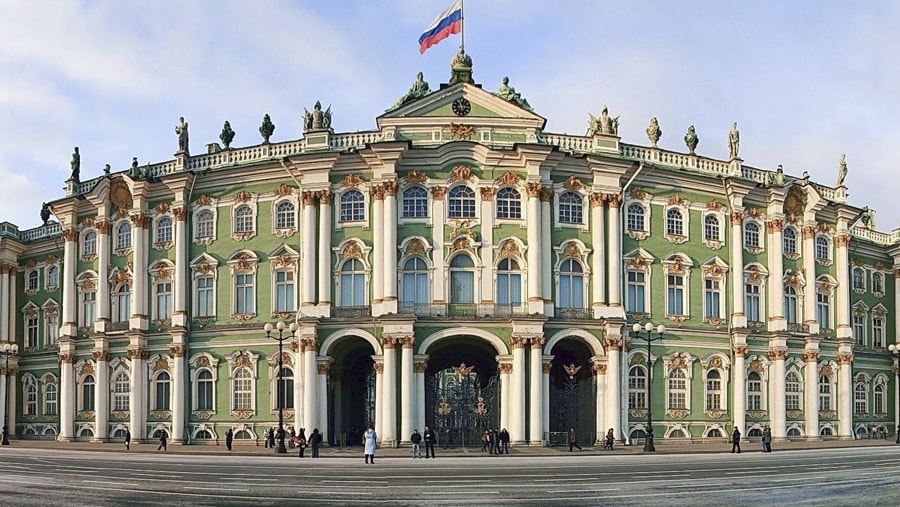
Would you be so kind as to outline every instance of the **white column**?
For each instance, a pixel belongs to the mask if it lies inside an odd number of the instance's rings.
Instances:
[[[415,364],[416,404],[415,402],[416,410],[415,415],[416,427],[421,432],[426,424],[425,403],[425,374],[427,367],[426,356],[415,356]]]
[[[770,395],[771,393],[772,427],[772,436],[776,439],[784,439],[786,435],[785,392],[785,360],[787,353],[786,349],[779,348],[770,351],[769,357],[773,364]]]
[[[316,208],[317,196],[315,191],[305,191],[302,195],[302,212],[300,256],[301,274],[300,280],[301,286],[301,315],[309,315],[316,303]]]
[[[526,441],[525,429],[525,370],[526,366],[525,357],[525,347],[527,344],[527,339],[519,336],[512,336],[510,339],[513,350],[513,359],[511,376],[510,397],[510,409],[509,430],[511,442],[518,443],[522,443]]]
[[[500,377],[501,398],[500,401],[500,427],[508,429],[510,422],[510,415],[511,377],[512,365],[508,356],[498,366]]]
[[[110,392],[109,385],[109,373],[108,362],[109,354],[105,347],[105,343],[101,342],[95,345],[96,349],[92,352],[96,363],[95,404],[95,408],[96,440],[103,442],[107,440],[109,435],[108,430],[109,398]]]
[[[819,428],[818,383],[819,376],[818,367],[819,351],[807,349],[804,353],[804,381],[805,379],[804,395],[805,435],[807,440],[819,440]]]
[[[77,271],[77,233],[74,227],[64,228],[62,235],[64,243],[64,257],[63,280],[62,324],[60,335],[61,340],[64,336],[73,337],[77,335],[77,314],[76,309],[77,299],[75,279]],[[107,283],[106,279],[97,282],[101,284]]]
[[[331,248],[332,217],[331,202],[331,190],[323,190],[318,192],[319,200],[319,223],[318,262],[318,304],[320,308],[319,315],[325,317],[330,316],[332,279]]]
[[[490,187],[483,187],[480,189],[481,199],[480,203],[481,209],[481,236],[480,234],[481,245],[479,252],[483,267],[480,278],[481,292],[484,295],[483,300],[494,300],[494,284],[493,269],[495,261],[494,227],[495,223],[494,196],[494,189]]]
[[[531,339],[531,347],[529,361],[529,383],[530,391],[529,396],[530,400],[529,413],[529,445],[536,446],[542,445],[543,441],[543,408],[542,367],[542,346],[544,342],[543,338],[535,337]]]
[[[129,400],[130,430],[134,439],[140,440],[151,438],[146,433],[146,381],[148,374],[144,357],[146,350],[139,341],[132,337],[132,342],[128,349],[128,353],[131,360],[131,389]]]
[[[397,251],[397,227],[398,223],[397,194],[397,181],[388,181],[383,184],[384,190],[384,278],[383,283],[384,291],[383,295],[384,299],[382,313],[396,313],[398,309],[397,292],[398,281],[397,272]],[[411,433],[411,427],[409,433],[404,432],[400,439],[407,439]]]
[[[608,195],[609,210],[608,219],[608,274],[609,278],[608,289],[608,304],[612,307],[621,307],[621,295],[622,281],[621,277],[622,269],[622,257],[621,246],[622,230],[620,218],[620,206],[623,198],[617,194]],[[615,392],[611,390],[610,393]]]
[[[328,434],[328,399],[327,394],[328,374],[330,367],[330,359],[327,359],[317,364],[318,378],[317,388],[318,414],[318,423],[312,426],[312,428],[318,428],[324,439]],[[311,433],[311,429],[307,428],[307,436]]]
[[[432,239],[434,246],[432,253],[432,262],[434,267],[432,292],[434,304],[445,304],[447,297],[445,291],[446,267],[444,261],[444,243],[445,239],[443,234],[433,234]],[[432,196],[432,206],[433,216],[430,217],[430,225],[437,230],[442,230],[445,219],[445,197],[446,187],[437,186],[431,188]]]
[[[60,387],[59,391],[60,413],[60,424],[58,441],[72,441],[74,438],[74,426],[75,404],[74,396],[75,390],[74,360],[75,356],[75,346],[72,340],[60,341],[59,357],[60,361]]]
[[[542,396],[542,400],[545,400],[542,407],[542,427],[544,431],[549,431],[550,427],[550,412],[549,408],[550,392],[550,376],[551,362],[554,356],[543,356],[542,361],[542,373],[541,378]]]
[[[9,333],[10,323],[15,321],[15,318],[10,318],[16,314],[9,311],[10,293],[10,275],[14,273],[16,268],[11,265],[0,265],[0,331],[3,335],[3,340],[14,341],[15,333]]]
[[[0,422],[7,420],[6,415],[6,409],[7,405],[11,406],[13,405],[7,403],[6,395],[10,392],[6,386],[7,379],[5,362],[0,363]],[[14,427],[13,425],[9,425],[8,430],[10,436],[15,434]]]
[[[303,348],[299,340],[293,340],[291,344],[293,355],[294,374],[295,384],[293,395],[294,401],[294,420],[293,425],[297,431],[303,426],[305,412],[303,407],[305,388],[305,376]]]
[[[527,195],[528,193],[526,222],[527,226],[527,260],[528,264],[527,283],[527,313],[544,313],[541,267],[541,234],[542,230],[541,223],[540,195],[543,188],[540,182],[531,182],[526,184]]]
[[[414,367],[413,360],[413,349],[415,342],[415,336],[406,336],[399,338],[402,345],[401,354],[401,377],[400,382],[401,398],[400,409],[401,417],[400,442],[404,443],[408,443],[415,423],[415,415],[417,411],[416,399],[413,397],[415,386],[413,382]]]
[[[184,344],[184,335],[180,335],[175,338],[177,342],[170,345],[169,348],[170,352],[173,356],[173,368],[172,372],[173,392],[173,399],[171,404],[172,410],[172,442],[180,444],[186,441],[185,425],[188,399],[186,391],[185,354],[186,348]]]
[[[852,418],[853,400],[852,377],[852,370],[853,354],[848,351],[838,353],[837,359],[839,366],[838,393],[838,412],[839,424],[838,433],[840,437],[848,439],[853,437]]]
[[[189,242],[185,220],[186,211],[184,207],[178,207],[173,210],[175,218],[174,230],[175,236],[175,266],[174,303],[172,319],[173,326],[186,326],[188,322],[188,314],[186,306],[188,287],[187,274],[189,269],[188,254],[188,246]]]
[[[616,334],[612,334],[612,329],[609,329],[606,342],[608,360],[607,361],[606,390],[607,398],[606,403],[607,411],[605,419],[606,421],[606,428],[612,428],[617,439],[621,434],[620,427],[620,416],[621,404],[619,394],[621,390],[620,357],[620,348],[622,345],[622,339],[620,335]]]
[[[373,204],[372,209],[373,247],[373,260],[372,264],[375,268],[371,272],[372,286],[372,315],[381,315],[382,311],[384,296],[385,274],[384,270],[385,260],[385,224],[383,190],[382,185],[376,185],[371,192]],[[383,441],[385,436],[381,435]]]
[[[732,327],[739,328],[746,328],[747,322],[744,306],[744,275],[743,252],[743,211],[734,211],[731,215],[731,235],[730,240],[731,264],[730,268],[732,295]],[[742,432],[747,432],[743,425],[739,426]],[[775,248],[780,252],[780,246],[774,247],[770,245],[770,249]],[[780,278],[780,274],[773,274],[773,278]],[[743,413],[739,417],[744,418]]]
[[[8,400],[4,400],[4,404],[9,405],[9,412],[7,420],[9,436],[14,436],[17,434],[16,429],[17,420],[16,419],[18,385],[17,381],[18,359],[16,359],[15,363],[10,363],[9,368],[10,368],[8,380],[9,398]]]
[[[379,437],[380,441],[384,441],[384,437],[381,429],[383,425],[383,406],[384,398],[383,394],[384,390],[384,361],[383,356],[373,356],[375,373],[376,373],[376,386],[375,419],[375,424],[376,432]]]
[[[734,386],[732,394],[733,406],[733,425],[739,428],[742,434],[747,434],[746,423],[746,379],[745,360],[748,350],[747,345],[733,345],[734,361],[734,367],[732,370],[733,380],[732,385]]]
[[[396,337],[382,337],[383,352],[384,356],[383,390],[382,392],[381,415],[382,419],[381,430],[377,431],[385,445],[394,446],[397,441],[397,424],[396,375],[397,371],[396,360]]]
[[[804,315],[804,323],[809,326],[809,334],[817,334],[819,331],[819,325],[816,319],[816,295],[815,264],[815,245],[814,241],[815,233],[815,225],[805,225],[802,230],[803,245],[802,258],[806,285],[804,289],[803,307]]]
[[[595,443],[601,442],[606,431],[605,420],[605,413],[607,386],[607,364],[594,360],[592,364],[594,372],[594,377],[596,385],[596,392],[595,409],[596,413],[595,422]]]
[[[109,278],[110,256],[110,224],[108,220],[104,219],[97,224],[98,232],[98,275],[96,297],[95,303],[97,310],[95,317],[95,323],[84,323],[85,326],[93,325],[96,332],[104,332],[106,329],[106,324],[110,319],[110,289]],[[176,264],[177,268],[183,270],[186,265]]]
[[[551,240],[552,234],[552,211],[551,204],[553,193],[551,188],[543,188],[541,195],[541,231],[540,236],[541,240],[540,251],[540,255],[541,291],[544,304],[543,314],[548,315],[554,315],[555,311],[551,288],[552,286],[552,254],[552,244]]]
[[[837,279],[838,283],[835,289],[836,317],[837,315],[836,328],[836,336],[839,341],[842,340],[853,341],[852,330],[850,319],[850,286],[849,263],[848,248],[850,241],[850,234],[844,231],[838,234],[835,240],[836,248],[835,262]]]
[[[132,313],[130,323],[131,329],[147,329],[149,322],[149,313],[147,303],[147,257],[148,251],[147,238],[150,219],[141,212],[131,217],[132,224],[133,250],[133,270]],[[136,434],[133,428],[131,433]],[[145,376],[147,372],[142,372]]]
[[[787,327],[783,309],[783,268],[782,231],[784,223],[784,219],[778,218],[766,223],[768,234],[768,246],[767,250],[768,260],[768,267],[770,275],[768,284],[769,290],[768,318],[769,322],[768,327],[769,331],[785,331]]]
[[[606,273],[605,250],[605,195],[601,193],[592,193],[590,197],[591,209],[591,242],[592,254],[591,258],[592,278],[592,300],[591,304],[595,318],[599,318],[600,308],[605,306]]]
[[[304,359],[304,415],[302,427],[309,432],[316,427],[318,420],[318,404],[317,397],[318,393],[317,364],[317,341],[315,337],[306,337],[301,339]]]

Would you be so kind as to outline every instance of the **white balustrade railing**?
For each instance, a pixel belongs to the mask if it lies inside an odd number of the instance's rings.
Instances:
[[[850,232],[852,236],[856,238],[868,240],[880,245],[889,245],[894,244],[895,240],[898,239],[895,234],[884,233],[862,227],[853,227]]]
[[[22,231],[19,231],[19,238],[21,242],[26,243],[35,241],[41,239],[54,237],[60,235],[62,230],[60,223],[50,223],[35,228]]]

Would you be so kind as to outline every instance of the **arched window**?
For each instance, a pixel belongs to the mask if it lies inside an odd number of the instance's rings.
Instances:
[[[828,238],[824,236],[820,235],[816,237],[815,246],[816,260],[826,261],[830,260],[830,242]]]
[[[207,430],[200,430],[195,433],[193,438],[197,440],[204,440],[211,439],[212,437],[211,433]]]
[[[197,410],[214,410],[214,381],[212,373],[208,370],[199,370],[197,377]]]
[[[854,388],[854,413],[858,415],[864,415],[868,413],[868,394],[866,386],[864,383],[857,383]]]
[[[128,322],[131,314],[131,299],[130,284],[122,284],[115,293],[116,313],[116,322]]]
[[[114,376],[113,387],[113,411],[128,411],[130,403],[130,380],[128,374],[124,372],[119,372]]]
[[[365,220],[365,199],[363,193],[357,190],[350,190],[341,194],[340,201],[340,222],[357,222]]]
[[[171,409],[171,379],[168,372],[162,371],[157,376],[155,382],[155,399],[154,410],[167,411]]]
[[[496,201],[496,214],[498,219],[521,219],[521,195],[515,188],[502,188],[497,192]]]
[[[645,209],[641,204],[633,203],[627,207],[626,214],[626,226],[628,231],[645,231]]]
[[[171,242],[173,237],[173,222],[171,217],[163,217],[157,221],[156,228],[156,244]]]
[[[214,234],[214,216],[212,212],[208,210],[204,210],[197,213],[195,224],[195,238],[211,238]]]
[[[404,190],[402,196],[402,218],[427,218],[428,214],[428,198],[427,191],[422,186],[413,186]]]
[[[720,241],[721,237],[721,232],[720,223],[718,217],[709,213],[704,219],[704,239],[708,241]]]
[[[788,285],[784,287],[784,315],[788,324],[796,324],[799,322],[798,309],[798,295],[796,287],[792,285]]]
[[[750,372],[747,377],[747,410],[756,411],[763,410],[762,389],[762,380],[760,374],[756,372]]]
[[[574,192],[563,192],[559,198],[559,222],[570,224],[583,224],[583,200],[581,196]]]
[[[886,413],[886,409],[885,398],[886,395],[885,390],[885,386],[881,384],[876,384],[874,388],[874,412],[877,414],[882,414]]]
[[[276,222],[275,227],[278,229],[285,229],[294,228],[296,225],[295,207],[293,203],[288,201],[282,201],[276,207]]]
[[[39,273],[37,269],[33,269],[28,273],[27,290],[30,291],[37,291],[39,288]]]
[[[522,302],[521,292],[522,294],[522,276],[519,266],[515,260],[509,259],[503,259],[498,264],[496,292],[496,304],[506,306],[520,306]]]
[[[83,236],[82,256],[92,256],[97,254],[97,233],[94,231],[89,231]]]
[[[83,378],[82,385],[81,410],[86,411],[95,411],[95,380],[93,375],[88,375]]]
[[[666,228],[666,234],[671,235],[680,236],[684,236],[683,216],[680,210],[672,208],[667,211]]]
[[[449,268],[450,274],[450,302],[456,304],[469,304],[474,303],[474,276],[475,268],[473,260],[467,255],[461,254],[455,256],[451,259]]]
[[[365,273],[364,266],[360,260],[355,258],[352,258],[345,261],[341,268],[340,282],[341,284],[341,307],[360,307],[366,305],[365,290]]]
[[[685,373],[681,368],[677,368],[670,371],[668,379],[668,409],[687,409],[687,386]]]
[[[233,394],[234,402],[232,410],[237,411],[253,411],[253,388],[252,373],[248,367],[238,367],[233,374]]]
[[[819,377],[818,387],[819,389],[819,410],[824,411],[828,411],[832,410],[833,403],[832,396],[833,396],[831,378],[825,374]]]
[[[796,372],[788,372],[785,377],[785,406],[786,410],[801,410],[802,391],[801,388],[802,385],[799,376]]]
[[[426,261],[420,257],[412,257],[404,263],[402,275],[401,302],[402,306],[414,308],[416,306],[429,304],[430,301],[428,281],[428,271]]]
[[[855,291],[865,291],[865,270],[860,267],[854,267],[852,273],[852,286]]]
[[[55,379],[50,383],[47,383],[44,387],[44,416],[55,416],[58,412],[58,388]]]
[[[30,383],[25,385],[24,389],[25,407],[25,415],[33,416],[37,416],[37,387],[33,384]]]
[[[570,258],[563,261],[560,266],[559,275],[559,290],[557,306],[561,308],[581,309],[585,308],[584,303],[584,278],[583,267],[579,261]]]
[[[236,208],[234,212],[234,220],[233,229],[234,233],[244,233],[253,232],[254,228],[253,219],[253,211],[251,207],[246,205],[243,205]]]
[[[706,411],[717,410],[722,409],[722,381],[720,372],[715,369],[707,371],[706,386]]]
[[[59,269],[57,265],[52,265],[47,268],[47,282],[48,288],[54,288],[59,286]]]
[[[628,379],[628,383],[629,409],[647,409],[647,376],[645,367],[640,365],[636,365],[629,368]]]
[[[281,393],[282,407],[283,409],[292,410],[294,407],[294,373],[292,369],[288,367],[284,367],[282,371],[282,379]],[[278,373],[276,370],[276,380]]]
[[[746,222],[744,226],[744,246],[751,248],[760,248],[760,230],[759,225],[755,222]]]
[[[792,227],[785,227],[782,234],[783,248],[783,253],[794,255],[798,253],[797,244],[797,235],[796,230]]]
[[[881,272],[877,272],[872,274],[872,292],[876,294],[884,294],[884,276]]]
[[[448,216],[451,218],[475,218],[475,194],[472,189],[465,185],[458,185],[451,188],[448,193]]]
[[[131,226],[130,222],[124,221],[119,226],[117,230],[117,235],[116,244],[118,250],[124,250],[132,247],[132,243],[131,234]]]

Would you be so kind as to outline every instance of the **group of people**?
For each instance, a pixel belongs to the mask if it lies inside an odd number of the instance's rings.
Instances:
[[[501,429],[489,429],[484,430],[482,437],[482,452],[488,452],[495,455],[505,454],[509,454],[509,447],[510,437],[508,432],[505,428]]]
[[[425,447],[425,456],[426,460],[430,456],[433,460],[435,456],[434,446],[436,442],[436,436],[434,432],[427,424],[424,428],[424,433],[420,434],[416,428],[410,438],[412,446],[412,456],[414,459],[421,458],[421,444],[424,443]]]
[[[763,429],[760,441],[762,452],[772,452],[771,442],[772,444],[772,435],[770,427],[766,425]],[[732,453],[741,453],[740,441],[742,434],[737,426],[735,426],[731,434],[732,448]]]
[[[876,426],[869,426],[868,433],[869,439],[887,439],[887,432],[884,424],[882,423]]]

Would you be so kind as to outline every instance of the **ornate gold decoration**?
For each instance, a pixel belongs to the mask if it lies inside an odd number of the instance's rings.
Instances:
[[[385,194],[383,185],[373,185],[370,189],[371,197],[372,195],[373,200],[378,201],[383,200]]]
[[[76,241],[78,235],[75,228],[70,227],[63,230],[61,234],[61,238],[62,238],[64,242],[72,242]]]
[[[475,130],[473,126],[462,124],[451,123],[448,127],[451,137],[451,139],[466,140],[470,140]]]
[[[252,258],[250,254],[246,252],[242,252],[238,257],[235,266],[235,271],[240,272],[247,272],[252,271],[253,267],[251,264]]]
[[[434,201],[443,201],[446,191],[446,187],[440,186],[431,187],[432,196]]]
[[[243,353],[237,357],[234,362],[234,365],[236,368],[241,367],[248,367],[252,368],[252,363],[250,357]]]
[[[168,371],[169,367],[168,360],[164,357],[162,357],[157,360],[153,369],[154,372],[161,371]]]
[[[526,182],[525,187],[526,193],[529,198],[540,198],[540,195],[543,188],[542,184],[539,182]]]
[[[809,225],[802,227],[802,239],[810,239],[815,237],[816,229],[814,226]]]
[[[473,370],[475,366],[467,366],[465,362],[463,362],[458,366],[454,366],[452,367],[455,373],[462,377],[469,375]]]
[[[94,223],[94,218],[90,217],[87,217],[82,220],[81,225],[82,228],[89,228],[94,226],[95,222]]]
[[[581,365],[576,366],[574,363],[567,365],[563,365],[564,369],[565,369],[566,373],[570,379],[574,379],[576,375],[582,367]]]
[[[168,213],[170,209],[170,204],[168,203],[162,202],[157,204],[154,208],[157,214],[164,214]]]
[[[743,221],[744,215],[742,212],[738,211],[733,211],[730,216],[732,225],[742,225]]]
[[[837,355],[837,361],[839,365],[844,366],[848,366],[852,364],[854,360],[854,355],[851,353],[841,353]]]
[[[494,191],[494,189],[490,187],[483,187],[480,189],[481,199],[483,201],[491,201],[493,197]]]
[[[517,243],[511,239],[506,239],[501,243],[500,252],[500,257],[509,256],[518,256],[520,253],[520,251]]]
[[[72,352],[67,352],[63,353],[60,353],[58,356],[60,363],[64,363],[68,364],[73,362],[75,358],[75,354]]]
[[[606,202],[606,194],[599,192],[594,192],[589,195],[589,200],[592,207],[603,206]]]
[[[681,195],[676,193],[669,198],[668,203],[669,205],[676,206],[683,206],[685,205],[685,201]]]
[[[630,365],[644,364],[647,360],[646,356],[641,352],[635,352],[637,353],[633,354],[629,362]]]
[[[707,203],[707,210],[714,211],[718,211],[724,208],[724,205],[719,202],[715,199],[713,199]]]
[[[773,233],[782,231],[784,226],[784,219],[774,219],[766,222],[766,228],[768,233]]]
[[[450,182],[468,181],[472,176],[472,170],[467,166],[459,165],[452,168],[450,172]]]
[[[244,190],[237,192],[235,195],[235,199],[236,201],[241,203],[245,203],[251,200],[252,198],[252,194],[245,190]]]
[[[763,373],[764,371],[764,366],[762,362],[758,359],[753,359],[750,363],[748,370],[752,372]]]
[[[409,171],[405,174],[405,179],[408,184],[418,184],[426,181],[427,177],[425,173],[420,169],[416,168]]]
[[[424,255],[426,250],[423,241],[417,238],[415,238],[410,240],[407,244],[405,252],[406,255]]]
[[[666,410],[666,414],[671,417],[677,419],[683,419],[689,415],[689,411],[681,409],[676,410]]]
[[[109,193],[110,201],[120,210],[127,210],[132,204],[133,200],[132,195],[127,184],[124,179],[120,177],[113,180],[110,186]]]
[[[355,174],[349,174],[341,181],[341,185],[348,187],[357,187],[366,181],[361,177]]]
[[[330,205],[332,201],[333,193],[330,189],[323,189],[316,192],[315,193],[318,200],[321,205]]]
[[[171,354],[176,357],[184,357],[185,352],[186,348],[184,344],[170,344],[168,348]],[[204,356],[202,359],[206,359]]]
[[[81,374],[84,375],[90,375],[95,373],[95,371],[92,363],[85,363],[81,370]]]
[[[594,372],[598,375],[605,375],[607,372],[607,364],[596,362],[592,364]]]
[[[313,191],[304,191],[301,196],[301,199],[304,206],[312,206],[316,205],[317,201],[317,192]]]
[[[563,250],[563,259],[567,258],[578,257],[580,258],[581,252],[577,244],[573,242],[568,242]]]
[[[438,407],[438,411],[440,415],[448,415],[452,413],[452,408],[449,403],[445,396],[441,398]]]
[[[195,205],[198,206],[207,206],[211,205],[213,201],[211,197],[206,194],[204,194],[200,196],[195,200]]]
[[[715,356],[710,359],[709,363],[709,367],[712,368],[721,368],[722,366],[722,360],[719,356]]]
[[[849,246],[852,237],[848,234],[843,233],[838,235],[837,235],[835,239],[835,243],[837,247],[845,247]]]
[[[209,367],[210,365],[210,361],[208,357],[206,356],[201,356],[197,359],[197,363],[198,367]]]
[[[347,244],[344,250],[342,259],[345,259],[353,257],[361,258],[362,254],[360,246],[356,242],[352,242]]]
[[[542,187],[540,194],[540,198],[541,202],[551,202],[553,198],[554,192],[552,188],[548,187]]]
[[[618,194],[607,194],[607,201],[611,208],[619,208],[621,204],[622,200],[622,196]]]
[[[488,406],[484,402],[484,397],[478,395],[476,404],[473,408],[473,412],[478,415],[486,415],[488,412]]]
[[[495,181],[498,186],[513,186],[518,185],[521,180],[521,178],[510,170],[508,170],[495,180]]]
[[[232,411],[231,413],[235,418],[240,419],[248,419],[254,415],[254,412],[249,410],[239,410],[237,411]]]
[[[641,186],[636,186],[629,192],[629,196],[634,199],[642,200],[646,198],[648,194]]]
[[[581,181],[575,176],[571,175],[564,181],[563,186],[568,190],[580,190],[585,188],[585,184]]]
[[[386,197],[396,197],[398,188],[398,183],[394,180],[389,180],[382,183],[383,190]]]
[[[283,182],[274,192],[276,196],[281,197],[287,196],[292,194],[294,189]]]

